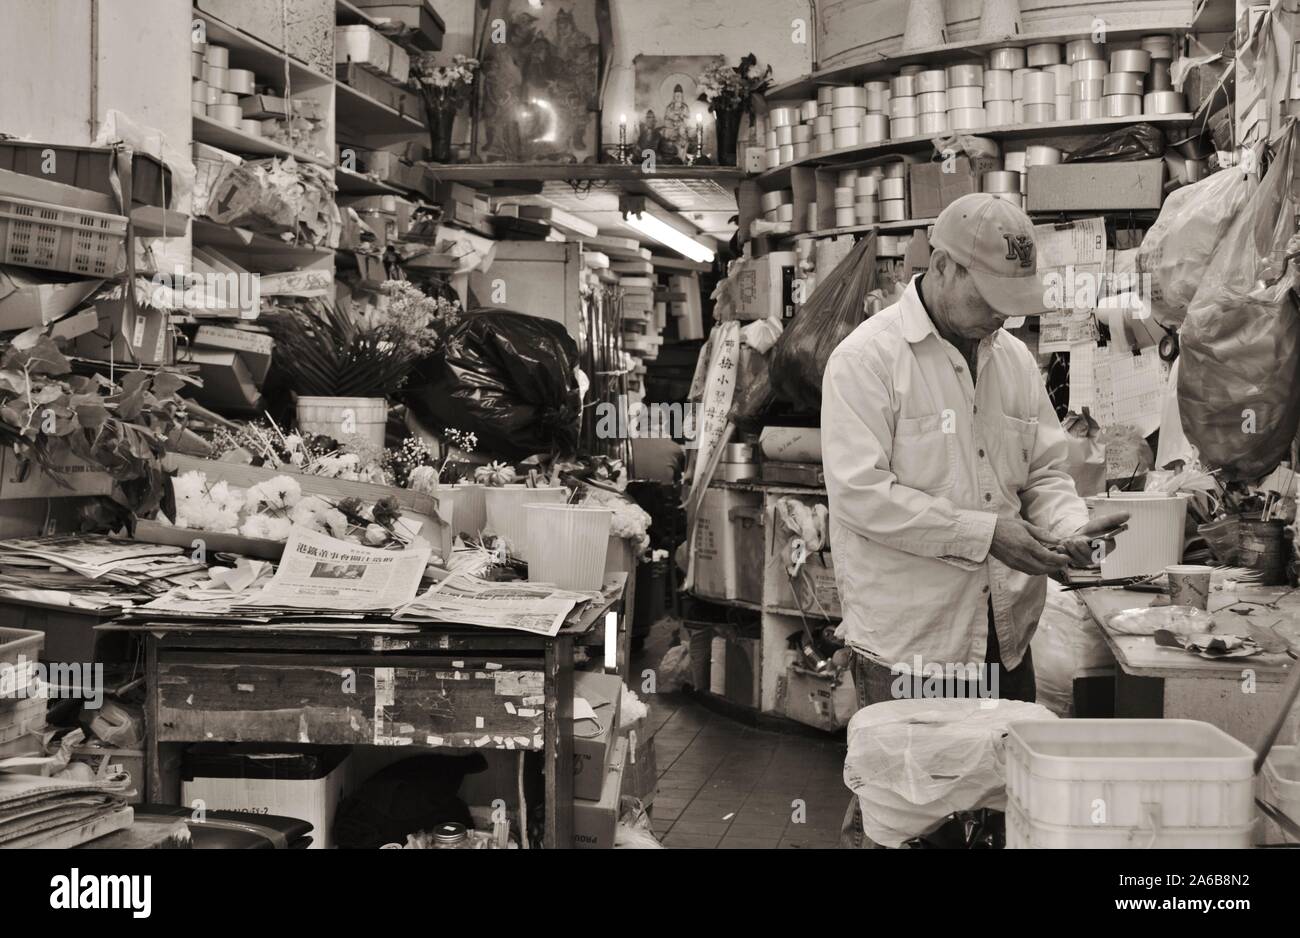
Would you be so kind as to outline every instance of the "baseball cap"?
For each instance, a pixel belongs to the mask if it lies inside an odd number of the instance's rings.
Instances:
[[[931,247],[944,250],[960,265],[969,271],[982,298],[998,312],[1008,317],[1038,315],[1047,309],[1044,287],[1037,273],[1037,258],[1033,227],[1029,218],[1018,206],[987,193],[972,193],[960,197],[942,211],[935,222],[930,239]]]

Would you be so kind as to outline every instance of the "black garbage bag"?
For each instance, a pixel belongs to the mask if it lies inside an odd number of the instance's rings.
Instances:
[[[1124,127],[1096,138],[1090,143],[1068,154],[1064,159],[1065,163],[1131,161],[1163,158],[1166,148],[1166,140],[1163,131],[1150,123],[1139,123]]]
[[[407,835],[430,830],[441,823],[454,822],[473,827],[469,809],[457,794],[465,775],[480,773],[488,767],[481,752],[465,756],[431,754],[412,757],[384,768],[364,782],[355,793],[340,803],[334,822],[334,839],[340,849],[378,849],[388,843],[405,843]]]
[[[477,434],[480,450],[509,459],[521,459],[540,452],[574,453],[579,439],[581,399],[575,370],[579,364],[578,346],[559,322],[502,309],[474,309],[450,335],[443,353],[420,364],[403,397],[416,416],[437,432],[446,427]]]
[[[770,380],[777,397],[816,413],[820,410],[822,380],[827,362],[835,347],[866,318],[865,306],[868,293],[876,287],[876,234],[872,232],[860,240],[832,271],[823,279],[783,333],[771,353]]]

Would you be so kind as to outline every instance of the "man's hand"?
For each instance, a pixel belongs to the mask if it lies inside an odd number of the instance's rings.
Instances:
[[[989,552],[991,556],[1013,569],[1032,575],[1047,574],[1067,567],[1067,557],[1058,551],[1059,541],[1040,529],[1018,518],[998,516]]]
[[[1128,512],[1118,511],[1099,515],[1080,528],[1078,532],[1061,540],[1057,549],[1064,551],[1073,566],[1080,568],[1094,568],[1100,565],[1100,560],[1107,553],[1115,548],[1114,536],[1126,529],[1126,524],[1130,516]],[[1109,537],[1097,537],[1108,533]]]

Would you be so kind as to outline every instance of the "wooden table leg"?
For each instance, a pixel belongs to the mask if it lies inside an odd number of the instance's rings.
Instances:
[[[1115,670],[1115,717],[1123,719],[1160,719],[1164,717],[1164,680],[1160,678],[1144,677],[1136,677],[1125,672],[1122,667],[1117,666]]]
[[[146,746],[147,801],[156,804],[167,804],[167,797],[163,790],[161,753],[159,743],[160,729],[160,686],[158,662],[158,640],[153,634],[145,634],[145,652],[146,701],[145,712]]]
[[[544,673],[545,715],[544,729],[545,817],[543,846],[549,849],[572,847],[573,825],[573,762],[572,743],[573,721],[573,670],[574,648],[572,637],[557,636],[546,643]]]

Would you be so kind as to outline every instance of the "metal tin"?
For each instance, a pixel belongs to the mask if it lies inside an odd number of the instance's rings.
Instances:
[[[918,118],[920,134],[929,135],[945,132],[949,129],[946,112],[940,113],[924,113]]]
[[[914,76],[927,69],[927,66],[920,64],[909,64],[900,68],[900,74],[906,76]]]
[[[879,181],[878,191],[880,200],[896,200],[906,198],[907,186],[907,180],[903,178],[886,178]]]
[[[1150,51],[1142,49],[1124,49],[1113,51],[1110,56],[1110,72],[1146,74],[1150,69],[1152,58]]]
[[[1050,123],[1056,119],[1056,107],[1054,102],[1046,104],[1031,104],[1027,103],[1023,105],[1023,123],[1030,124]]]
[[[1106,62],[1096,59],[1086,59],[1073,62],[1071,66],[1074,81],[1085,80],[1103,80],[1108,71]]]
[[[207,117],[207,106],[204,102],[192,101],[192,115],[194,116]]]
[[[887,200],[883,199],[879,201],[879,214],[882,222],[890,222],[901,221],[906,218],[906,199],[899,199]]]
[[[1053,146],[1032,144],[1027,146],[1024,152],[1024,167],[1039,165],[1057,165],[1061,163],[1063,158],[1063,151]]]
[[[795,159],[794,150],[794,145],[792,144],[781,144],[778,149],[780,162],[782,164],[791,162]]]
[[[886,111],[889,98],[888,85],[883,82],[869,82],[863,89],[865,93],[865,104],[869,112],[882,113]]]
[[[760,193],[760,207],[764,212],[774,210],[782,204],[789,202],[793,202],[793,193],[789,188]]]
[[[240,103],[239,95],[228,92],[222,92],[218,103],[222,105],[239,105]]]
[[[766,149],[776,149],[780,145],[777,134],[776,129],[768,129],[765,134]]]
[[[901,97],[913,97],[917,92],[917,85],[915,75],[899,75],[893,77],[890,82],[890,89],[891,99]]]
[[[825,134],[816,134],[814,137],[814,149],[818,152],[825,152],[834,149],[833,133],[829,132]]]
[[[1094,42],[1090,39],[1080,39],[1067,42],[1065,49],[1065,62],[1072,64],[1081,60],[1104,60],[1103,46]]]
[[[1159,115],[1182,113],[1186,111],[1186,100],[1183,94],[1172,91],[1156,91],[1145,94],[1143,101],[1143,113]]]
[[[960,87],[981,87],[983,83],[984,66],[980,64],[958,64],[947,66],[946,71],[946,82],[949,90]]]
[[[1143,37],[1140,43],[1141,48],[1150,53],[1153,61],[1170,61],[1174,56],[1174,38],[1169,35],[1153,35]]]
[[[981,179],[981,188],[983,192],[989,193],[1020,192],[1020,173],[1006,170],[986,172]]]
[[[227,91],[242,95],[255,94],[255,75],[251,70],[243,69],[228,69],[227,78]]]
[[[955,131],[962,131],[984,129],[987,125],[987,116],[983,107],[975,107],[973,108],[957,108],[949,110],[948,115],[950,128]]]
[[[790,126],[798,122],[798,112],[796,108],[788,106],[770,108],[768,115],[769,124],[773,128],[780,128]]]
[[[988,54],[987,68],[995,70],[1005,70],[1009,71],[1026,67],[1026,53],[1023,47],[1013,46],[994,48]]]
[[[800,107],[800,117],[803,122],[811,122],[818,116],[818,104],[816,100],[809,100],[804,102]]]
[[[196,102],[203,103],[206,107],[208,87],[206,82],[202,80],[194,80],[192,84],[191,100]]]
[[[1103,80],[1103,97],[1115,95],[1140,95],[1144,93],[1144,75],[1130,72],[1112,71]]]
[[[1026,52],[1027,65],[1032,68],[1041,68],[1062,63],[1062,50],[1060,45],[1056,43],[1036,43],[1028,46]]]
[[[858,198],[867,197],[875,198],[879,194],[881,179],[870,175],[860,175],[853,181],[853,187]]]
[[[776,142],[778,146],[793,144],[794,140],[794,129],[792,125],[783,125],[777,127],[775,131],[776,137]]]
[[[206,89],[206,105],[210,107],[221,104],[221,100],[223,93],[220,89],[208,85]]]
[[[834,86],[826,85],[818,87],[816,99],[819,105],[831,105],[834,90]]]
[[[862,142],[860,123],[855,125],[835,128],[833,134],[834,148],[839,149],[860,146]]]
[[[1134,94],[1118,94],[1103,97],[1102,101],[1103,115],[1109,118],[1114,118],[1136,116],[1142,114],[1142,96]]]
[[[867,113],[863,119],[862,130],[864,142],[869,143],[883,142],[889,138],[889,119],[882,114]]]
[[[804,159],[813,155],[813,148],[811,140],[805,141],[798,141],[793,144],[793,155],[795,160],[799,160]]]
[[[900,161],[887,163],[880,167],[882,179],[892,178],[901,179],[907,178],[907,164]]]
[[[758,479],[760,470],[756,463],[735,463],[721,462],[718,467],[718,472],[721,476],[723,481],[732,482],[742,482]]]
[[[990,69],[984,71],[983,80],[983,95],[985,102],[992,101],[1010,101],[1014,99],[1013,90],[1012,72],[1007,70],[996,70]]]
[[[832,98],[832,106],[836,109],[850,107],[863,108],[867,107],[867,93],[864,87],[850,85],[834,87]]]
[[[244,133],[250,136],[258,137],[262,136],[262,128],[260,120],[247,119],[240,121],[240,130]]]
[[[794,213],[794,206],[790,203],[784,203],[776,208],[776,212],[778,221],[787,222],[793,221]]]
[[[1024,77],[1030,70],[1026,68],[1012,70],[1012,98],[1016,101],[1023,101],[1023,83]]]
[[[1027,155],[1026,151],[1012,151],[1004,153],[1003,162],[1004,171],[1013,172],[1020,174],[1025,171],[1027,160]]]
[[[223,67],[208,65],[204,71],[204,79],[209,86],[223,92],[226,90],[227,74],[228,70]]]
[[[1061,121],[1070,119],[1070,112],[1072,100],[1070,94],[1057,94],[1055,100],[1056,120]]]
[[[767,169],[773,169],[780,165],[780,152],[779,147],[765,148],[765,162]]]
[[[800,124],[793,127],[793,140],[794,144],[811,142],[813,134],[813,126],[810,124]]]
[[[909,117],[907,118],[891,118],[890,125],[890,139],[900,139],[919,136],[919,123],[916,117]]]
[[[856,185],[857,180],[865,173],[856,168],[844,169],[838,171],[836,185],[839,187],[848,187]]]
[[[228,68],[229,64],[229,52],[228,48],[216,45],[208,44],[204,50],[205,64],[210,67]]]
[[[915,118],[918,113],[916,96],[893,96],[889,102],[889,116],[895,120],[903,118]]]
[[[208,106],[208,116],[217,121],[230,127],[238,129],[244,119],[241,107],[237,105],[217,104]]]
[[[984,107],[987,125],[991,127],[1001,127],[1013,124],[1015,119],[1013,102],[1009,100],[994,100],[985,102]]]
[[[1102,107],[1102,101],[1098,100],[1072,100],[1071,109],[1071,120],[1093,120],[1103,116]]]
[[[941,69],[928,69],[916,75],[917,89],[919,94],[942,92],[947,89],[947,80],[945,71]]]
[[[199,51],[193,51],[191,55],[191,74],[193,79],[202,79],[204,75],[204,71],[206,64],[203,54]]]
[[[1044,69],[1056,78],[1056,95],[1069,95],[1071,88],[1071,84],[1074,79],[1072,66],[1065,64],[1057,64]]]
[[[851,227],[857,225],[857,213],[853,206],[838,208],[834,209],[836,227]]]
[[[1147,77],[1147,92],[1169,91],[1173,90],[1170,67],[1170,62],[1166,60],[1153,60],[1152,68]]]
[[[855,203],[854,208],[856,223],[860,225],[876,223],[878,216],[877,203],[873,200],[860,200]]]
[[[851,186],[846,187],[835,187],[833,191],[833,203],[835,208],[851,207],[856,199],[856,192],[855,188]]]
[[[1021,86],[1022,92],[1020,96],[1023,104],[1027,106],[1033,104],[1055,104],[1056,82],[1055,76],[1048,72],[1031,70],[1024,73],[1021,79]]]
[[[901,256],[899,236],[888,234],[879,234],[877,241],[877,254],[883,256]]]
[[[860,127],[866,114],[865,108],[857,107],[838,107],[833,110],[832,117],[832,130],[848,127]]]
[[[1103,95],[1105,86],[1104,80],[1077,80],[1072,83],[1071,90],[1071,97],[1074,102],[1089,101],[1100,101]]]
[[[822,117],[818,116],[813,123],[814,135],[830,135],[833,129],[833,125],[831,116]]]
[[[917,108],[920,115],[945,112],[948,108],[948,98],[945,90],[935,92],[925,92],[917,95],[916,100]]]
[[[977,84],[972,86],[960,86],[951,88],[946,92],[949,110],[962,109],[983,108],[984,104],[983,88]]]

